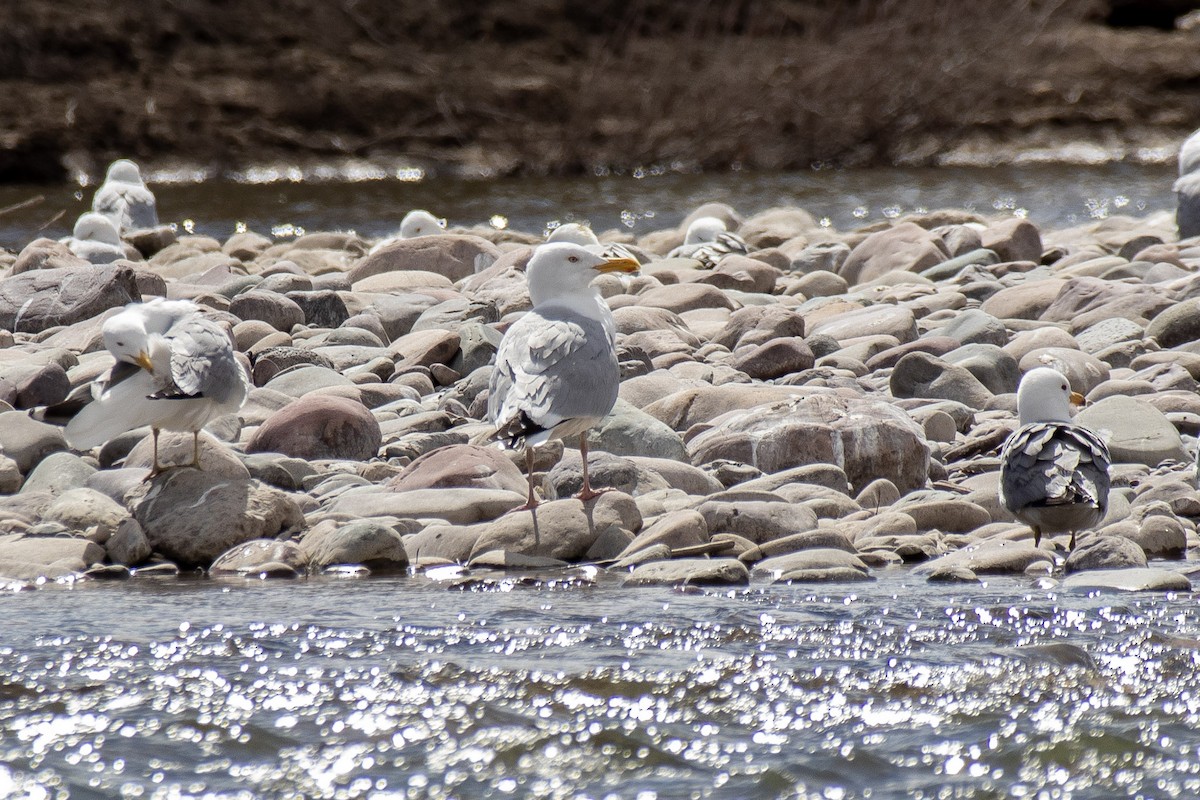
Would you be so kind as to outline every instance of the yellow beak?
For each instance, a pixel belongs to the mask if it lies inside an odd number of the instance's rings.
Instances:
[[[1080,406],[1086,405],[1086,399],[1082,394],[1072,391],[1070,394],[1069,402],[1073,405]]]
[[[140,351],[135,359],[135,363],[146,371],[150,372],[154,372],[154,365],[150,358],[149,354],[144,351]]]
[[[640,268],[640,263],[634,259],[630,258],[618,258],[608,260],[604,263],[596,267],[595,270],[602,273],[616,272],[629,273],[637,272]]]

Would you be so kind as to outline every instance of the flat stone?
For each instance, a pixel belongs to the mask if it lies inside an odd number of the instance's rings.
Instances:
[[[1192,591],[1192,585],[1187,576],[1175,571],[1156,568],[1133,568],[1089,570],[1068,575],[1061,583],[1062,589],[1074,591],[1108,591],[1131,592],[1143,591],[1188,592]]]
[[[735,558],[688,558],[651,562],[637,566],[622,585],[626,586],[685,586],[748,585],[750,577],[747,567]]]

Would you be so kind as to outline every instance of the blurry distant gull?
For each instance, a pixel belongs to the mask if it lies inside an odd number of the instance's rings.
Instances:
[[[1196,130],[1182,145],[1179,155],[1179,178],[1173,186],[1177,196],[1177,223],[1181,239],[1200,235],[1200,130]]]
[[[138,166],[130,160],[120,159],[109,165],[104,183],[98,188],[93,197],[92,210],[107,217],[120,232],[153,228],[158,225],[155,196],[142,179]]]
[[[446,220],[438,218],[428,211],[421,209],[415,209],[408,212],[402,220],[398,234],[384,238],[375,244],[369,251],[373,253],[389,245],[401,240],[441,234],[445,232]]]
[[[118,232],[109,219],[102,215],[88,212],[81,215],[76,222],[71,237],[63,240],[72,253],[96,265],[107,264],[127,257]]]
[[[595,254],[607,259],[618,259],[625,258],[638,260],[635,254],[623,245],[615,242],[602,243],[588,225],[572,222],[557,226],[547,235],[547,243],[554,243],[563,242],[576,244]]]
[[[1070,548],[1074,549],[1076,532],[1094,526],[1103,518],[1107,508],[1110,456],[1105,442],[1093,432],[1071,422],[1070,403],[1083,401],[1081,396],[1071,392],[1067,379],[1054,369],[1043,367],[1032,370],[1023,376],[1018,388],[1018,410],[1020,426],[1007,440],[1001,451],[1000,496],[1004,504],[1017,518],[1033,529],[1035,544],[1039,544],[1042,533],[1071,532]]]
[[[548,440],[578,435],[583,467],[583,483],[578,497],[585,501],[597,495],[588,479],[586,432],[610,412],[617,398],[620,377],[615,348],[615,326],[612,314],[590,282],[599,273],[636,271],[639,263],[630,259],[605,259],[574,243],[549,243],[538,247],[529,261],[526,272],[533,308],[509,327],[500,344],[489,387],[489,417],[497,429],[495,436],[508,448],[524,447],[529,487],[525,509],[533,509],[538,503],[533,484],[533,447]]]
[[[728,231],[725,222],[715,217],[700,217],[690,224],[685,235],[684,244],[671,250],[667,255],[668,258],[682,257],[691,258],[700,262],[703,268],[712,270],[724,255],[735,254],[747,254],[750,249],[744,240],[736,234]]]
[[[189,466],[199,467],[198,432],[205,424],[219,416],[238,411],[250,390],[246,373],[234,355],[232,344],[224,329],[201,315],[199,307],[188,301],[153,300],[146,303],[131,304],[105,322],[101,331],[106,347],[117,360],[106,381],[99,386],[99,395],[73,418],[64,431],[68,442],[76,449],[91,448],[127,431],[149,424],[154,438],[153,476],[161,471],[157,451],[160,429],[193,432],[193,460]]]

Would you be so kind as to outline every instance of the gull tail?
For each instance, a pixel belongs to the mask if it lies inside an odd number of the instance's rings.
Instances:
[[[156,421],[155,407],[157,403],[147,397],[155,389],[151,375],[143,372],[111,387],[77,413],[66,426],[64,435],[72,448],[82,450],[100,445],[121,434]]]

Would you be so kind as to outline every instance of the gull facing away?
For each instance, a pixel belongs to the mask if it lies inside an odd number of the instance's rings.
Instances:
[[[72,253],[94,265],[108,264],[127,257],[117,229],[107,217],[93,212],[81,214],[74,226],[72,236],[63,240]]]
[[[188,301],[153,300],[146,303],[131,304],[105,322],[102,331],[105,346],[117,360],[106,382],[98,387],[99,395],[70,421],[64,432],[68,442],[77,450],[97,446],[122,433],[149,424],[154,442],[153,476],[162,471],[157,454],[159,430],[190,431],[193,435],[193,461],[187,465],[199,468],[198,431],[212,419],[241,409],[250,388],[246,372],[235,358],[231,341],[223,328],[201,315],[199,307]]]
[[[1018,388],[1018,410],[1020,426],[1008,439],[1001,450],[1000,495],[1002,502],[1019,520],[1032,528],[1036,546],[1043,533],[1071,532],[1070,548],[1074,549],[1077,531],[1092,527],[1105,516],[1110,482],[1109,472],[1110,458],[1107,445],[1097,434],[1071,422],[1071,402],[1082,403],[1083,397],[1071,391],[1066,378],[1054,369],[1042,366],[1023,375]]]
[[[602,243],[588,225],[584,224],[571,222],[560,225],[551,230],[547,236],[546,243],[565,242],[580,245],[589,251],[606,259],[617,259],[626,258],[638,260],[635,254],[622,244],[614,242]]]
[[[715,217],[700,217],[689,225],[685,235],[684,244],[671,250],[667,255],[668,258],[681,257],[696,259],[704,269],[713,269],[724,255],[735,254],[747,254],[751,249],[739,235],[728,231],[725,222]]]
[[[1180,176],[1173,188],[1177,195],[1177,213],[1176,218],[1180,238],[1184,239],[1200,235],[1200,130],[1196,130],[1181,146],[1178,160]]]
[[[109,165],[104,183],[98,188],[93,197],[92,210],[108,218],[119,232],[152,228],[159,224],[155,196],[143,181],[137,164],[127,159],[120,159]]]
[[[606,259],[572,243],[551,243],[538,246],[525,269],[533,308],[509,327],[500,344],[489,386],[489,418],[496,427],[495,438],[508,448],[524,447],[529,488],[527,503],[518,510],[534,509],[538,503],[533,484],[533,447],[549,440],[578,435],[582,462],[583,482],[578,498],[585,501],[600,494],[589,486],[586,432],[608,414],[617,400],[620,376],[615,347],[615,323],[606,303],[589,283],[599,273],[637,271],[639,263],[631,259]]]

